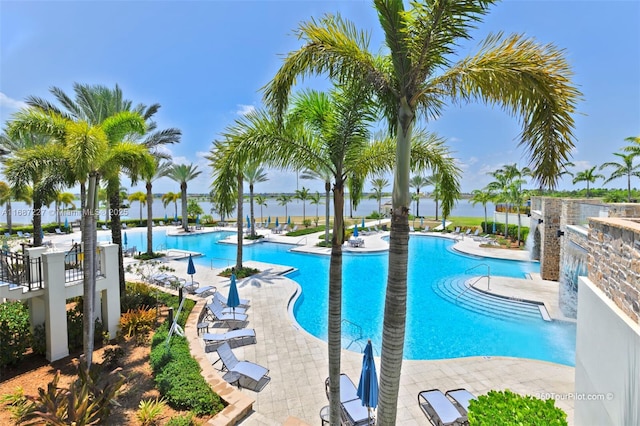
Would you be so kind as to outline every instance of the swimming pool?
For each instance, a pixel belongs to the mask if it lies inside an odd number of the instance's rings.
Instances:
[[[533,263],[480,258],[462,255],[451,250],[453,242],[447,239],[422,236],[410,238],[410,256],[408,276],[408,304],[404,359],[439,359],[472,356],[509,356],[544,360],[573,366],[575,362],[575,324],[527,319],[500,319],[471,311],[450,300],[438,296],[433,287],[438,280],[483,274],[477,270],[464,274],[466,270],[481,263],[489,263],[492,275],[524,277],[526,272],[537,272],[539,267]],[[379,355],[388,257],[388,253],[356,254],[345,252],[343,260],[343,318],[348,322],[343,325],[343,345],[359,351],[361,343],[370,338]],[[290,252],[288,244],[262,243],[243,247],[244,259],[293,266],[298,270],[287,276],[300,284],[303,292],[294,307],[294,315],[299,324],[311,334],[325,340],[327,336],[326,311],[327,313],[329,256],[325,256]],[[215,243],[231,233],[201,234],[183,237],[165,235],[163,231],[154,231],[154,245],[164,245],[169,248],[185,249],[207,253],[206,257],[194,258],[195,263],[205,266],[224,267],[234,263],[236,246]],[[146,245],[146,233],[128,234],[129,245],[135,245],[142,251]]]

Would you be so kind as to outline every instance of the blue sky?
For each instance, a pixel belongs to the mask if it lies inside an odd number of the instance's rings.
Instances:
[[[169,147],[175,163],[195,163],[204,173],[189,185],[189,192],[208,192],[211,179],[207,161],[203,158],[220,132],[242,113],[262,105],[260,89],[275,75],[285,54],[302,45],[292,33],[301,21],[337,11],[371,33],[371,50],[380,51],[383,37],[371,1],[93,1],[0,1],[0,120],[3,124],[30,94],[51,99],[49,88],[56,85],[71,95],[73,83],[119,85],[127,98],[137,103],[160,103],[162,107],[156,118],[160,128],[177,127],[183,131],[182,143]],[[497,4],[473,33],[474,39],[459,46],[460,57],[472,54],[487,34],[499,31],[520,33],[563,48],[575,74],[574,80],[583,94],[576,116],[576,148],[572,155],[578,171],[616,159],[612,154],[625,145],[624,138],[640,134],[640,1],[526,1],[512,0]],[[510,162],[526,166],[525,152],[518,147],[519,121],[503,112],[477,103],[464,106],[448,106],[439,119],[425,125],[446,139],[464,171],[462,190],[480,189],[492,179],[486,173]],[[256,185],[256,192],[290,192],[296,189],[295,174],[270,170],[268,182]],[[166,178],[153,185],[156,192],[179,191],[178,185]],[[299,185],[322,191],[322,184],[303,180]],[[564,179],[559,188],[573,188],[569,179]],[[625,187],[622,178],[606,186]],[[327,87],[322,78],[315,87]]]

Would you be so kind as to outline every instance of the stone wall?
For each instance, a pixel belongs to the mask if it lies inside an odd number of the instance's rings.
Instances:
[[[588,277],[623,312],[635,323],[640,323],[640,219],[604,218],[592,218],[589,223],[590,227],[588,246]]]
[[[538,225],[538,229],[540,233],[540,272],[542,279],[547,280],[558,281],[559,277],[560,253],[560,241],[556,233],[560,228],[560,224],[562,209],[562,200],[558,198],[548,197],[541,197],[541,217],[543,222]]]

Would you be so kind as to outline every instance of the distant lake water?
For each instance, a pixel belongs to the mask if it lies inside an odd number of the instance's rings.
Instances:
[[[290,216],[303,216],[303,203],[299,200],[293,200],[287,206],[287,211],[285,215],[285,206],[281,206],[274,198],[268,198],[267,206],[262,208],[254,203],[254,214],[257,220],[266,220],[270,215],[273,222],[277,216],[282,221],[287,213]],[[459,200],[452,211],[451,216],[468,217],[484,217],[484,210],[481,204],[474,206],[466,200]],[[32,212],[31,207],[22,202],[13,201],[12,206],[12,222],[16,225],[25,225],[32,223]],[[362,199],[358,207],[351,212],[353,217],[358,218],[369,215],[373,212],[378,210],[378,203],[375,199]],[[154,218],[162,220],[166,215],[169,220],[174,217],[176,208],[172,202],[165,208],[160,199],[155,199],[153,205],[153,212]],[[429,217],[435,217],[435,201],[425,198],[420,200],[419,207],[419,215]],[[311,205],[307,200],[305,210],[306,217],[313,219],[316,215],[316,206],[318,217],[324,217],[325,205]],[[55,209],[52,205],[51,208],[43,208],[42,215],[42,224],[55,223],[57,219]],[[133,202],[126,212],[125,219],[140,219],[140,206],[139,202]],[[80,210],[63,210],[61,216],[61,222],[64,223],[65,218],[71,223],[80,218]],[[217,219],[220,215],[211,212],[211,202],[200,201],[200,205],[206,214],[211,214]],[[0,223],[6,223],[6,211],[4,207],[0,207]],[[487,204],[487,211],[490,219],[492,216],[494,208],[493,204]],[[350,217],[349,202],[345,199],[345,217]],[[249,202],[243,205],[243,212],[246,217],[249,213]],[[411,205],[411,214],[416,214],[416,205],[414,201]],[[177,203],[177,214],[181,215],[181,202]],[[142,209],[142,219],[146,219],[146,205]],[[382,201],[384,212],[384,204],[391,199],[385,197]],[[104,209],[102,209],[100,220],[104,220]],[[333,215],[333,202],[330,206],[330,214]],[[439,205],[438,217],[441,218],[441,209]],[[79,206],[79,200],[75,203]]]

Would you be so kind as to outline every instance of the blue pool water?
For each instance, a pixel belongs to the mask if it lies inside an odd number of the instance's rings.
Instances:
[[[483,274],[486,269],[480,268],[465,274],[466,270],[481,263],[490,265],[492,275],[523,278],[527,272],[537,272],[539,267],[534,263],[478,258],[459,254],[451,250],[452,241],[441,238],[418,236],[410,238],[410,255],[408,277],[408,302],[406,340],[404,358],[409,359],[439,359],[472,356],[509,356],[544,360],[569,365],[575,364],[575,324],[526,319],[518,320],[501,319],[470,311],[451,301],[437,295],[433,290],[434,283],[445,278],[469,277]],[[350,322],[343,326],[343,344],[357,351],[361,342],[352,342],[360,337],[371,340],[378,355],[380,349],[385,287],[386,283],[388,253],[362,254],[343,253],[343,318]],[[290,252],[288,244],[262,243],[244,247],[244,259],[293,266],[298,270],[288,275],[302,286],[302,295],[295,304],[294,315],[299,324],[311,334],[325,340],[327,335],[326,317],[328,300],[328,280],[329,256],[314,255]],[[231,233],[202,234],[190,236],[168,236],[162,231],[154,231],[154,245],[202,252],[207,255],[193,260],[202,267],[224,267],[235,264],[236,246],[216,243]],[[128,243],[144,251],[146,246],[146,233],[128,232]]]

